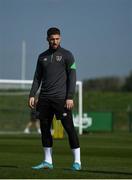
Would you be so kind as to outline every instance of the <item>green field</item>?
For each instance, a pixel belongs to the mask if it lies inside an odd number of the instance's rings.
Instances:
[[[114,131],[129,131],[129,125],[128,119],[129,121],[128,108],[131,108],[132,111],[132,93],[130,92],[95,92],[87,91],[89,92],[84,92],[83,97],[83,110],[85,113],[92,112],[100,111],[101,112],[112,112],[113,114],[113,123]],[[22,131],[29,120],[29,109],[27,104],[28,98],[28,93],[30,92],[26,92],[27,94],[18,95],[14,94],[14,95],[9,93],[14,93],[14,91],[12,92],[5,92],[4,91],[5,95],[0,95],[0,103],[1,101],[0,108],[0,131]],[[75,101],[75,106],[73,110],[76,114],[77,110],[77,105],[78,107],[77,101]],[[19,91],[15,93],[20,93]],[[75,98],[76,99],[76,95]]]
[[[54,178],[59,179],[68,178],[77,179],[81,178],[85,179],[92,178],[125,178],[132,179],[132,133],[121,132],[123,133],[96,133],[80,136],[81,151],[82,157],[82,170],[78,172],[73,172],[70,168],[72,161],[72,157],[70,149],[68,144],[67,137],[63,139],[59,140],[54,140],[53,158],[54,164],[54,170],[42,170],[36,171],[31,169],[31,166],[33,166],[40,162],[43,158],[43,154],[41,144],[40,136],[36,134],[28,135],[0,135],[0,178],[3,179],[13,178],[20,179],[33,179],[31,178],[37,179]]]
[[[97,111],[107,111],[113,113],[113,122],[114,128],[112,133],[90,133],[80,136],[81,151],[82,157],[82,165],[83,169],[78,172],[74,172],[70,170],[70,168],[72,161],[72,157],[66,136],[63,140],[54,140],[53,158],[54,164],[54,170],[45,170],[35,171],[30,168],[43,160],[43,154],[41,144],[40,136],[36,134],[27,135],[21,134],[12,135],[6,134],[0,134],[0,179],[16,178],[17,179],[47,179],[49,178],[56,179],[73,178],[71,179],[106,178],[119,178],[128,178],[132,179],[132,133],[129,133],[128,118],[129,120],[128,107],[132,107],[132,93],[110,92],[84,92],[83,97],[83,106],[84,112]],[[28,95],[15,95],[8,94],[0,96],[1,107],[0,108],[0,132],[6,132],[10,131],[15,132],[23,132],[26,124],[29,120],[29,109],[27,105]],[[77,103],[75,105],[74,111],[76,112]]]

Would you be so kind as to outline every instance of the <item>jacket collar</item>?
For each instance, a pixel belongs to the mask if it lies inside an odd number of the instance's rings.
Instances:
[[[50,53],[54,53],[60,49],[61,49],[61,45],[60,47],[59,45],[57,49],[53,49],[49,47],[49,51]]]

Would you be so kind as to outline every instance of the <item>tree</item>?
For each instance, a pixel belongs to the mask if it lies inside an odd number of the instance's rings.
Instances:
[[[132,91],[132,70],[129,75],[126,77],[125,82],[123,88],[122,86],[123,91]]]
[[[84,79],[83,84],[84,90],[101,91],[120,91],[122,88],[122,79],[121,79],[118,77],[102,77],[93,79],[85,80]]]

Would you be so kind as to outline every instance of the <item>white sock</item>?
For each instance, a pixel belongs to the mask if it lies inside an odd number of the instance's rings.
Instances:
[[[30,132],[29,128],[25,128],[24,131],[24,133],[30,133]]]
[[[37,130],[37,131],[40,135],[41,133],[41,131],[39,127]]]
[[[44,157],[46,158],[43,160],[49,163],[52,164],[52,148],[50,147],[44,147]]]
[[[74,160],[74,162],[76,162],[80,164],[81,164],[80,155],[80,148],[74,148],[76,149],[72,149]]]

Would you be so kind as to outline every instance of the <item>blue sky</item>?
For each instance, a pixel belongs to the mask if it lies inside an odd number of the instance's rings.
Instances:
[[[43,51],[48,48],[48,44],[46,40],[46,32],[49,27],[56,26],[60,28],[62,32],[62,47],[72,51],[76,60],[77,68],[77,79],[80,80],[105,76],[127,76],[132,69],[132,0],[0,0],[0,78],[9,79],[21,79],[21,68],[22,40],[26,40],[26,79],[32,79],[34,72],[38,55]]]

